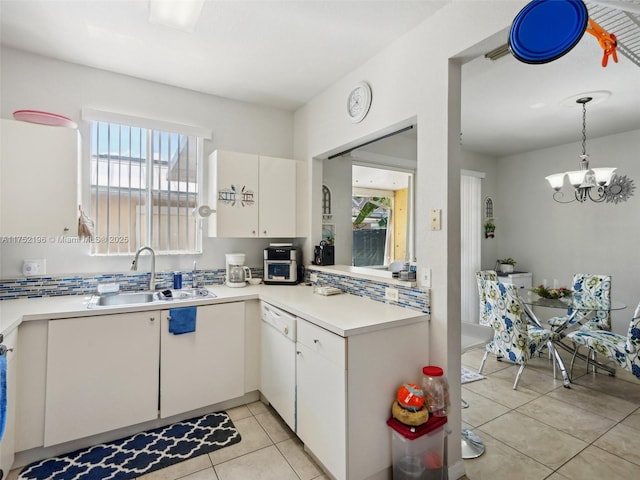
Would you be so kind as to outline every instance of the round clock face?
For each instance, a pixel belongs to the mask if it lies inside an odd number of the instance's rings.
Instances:
[[[356,123],[362,121],[368,112],[371,104],[372,95],[370,86],[365,82],[359,82],[351,91],[347,100],[347,109],[348,115],[352,122]]]

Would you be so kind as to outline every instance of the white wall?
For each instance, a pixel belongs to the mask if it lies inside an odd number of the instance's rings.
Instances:
[[[509,25],[525,2],[452,2],[441,9],[432,17],[360,67],[341,79],[298,111],[295,116],[295,157],[309,162],[311,185],[309,200],[311,207],[309,248],[320,240],[322,163],[319,159],[374,138],[403,126],[418,123],[418,178],[416,192],[416,254],[419,267],[429,266],[432,270],[430,362],[444,367],[452,387],[452,405],[460,405],[460,289],[459,192],[460,150],[459,143],[460,121],[460,64],[449,60]],[[360,124],[350,124],[344,108],[349,90],[360,80],[369,81],[373,91],[373,102],[368,116]],[[454,408],[449,420],[453,432],[449,439],[449,463],[458,465],[460,457],[460,412]],[[431,208],[442,209],[442,231],[432,231],[428,228],[427,213]],[[407,376],[419,375],[419,366],[407,366]]]
[[[0,117],[11,118],[14,111],[20,109],[34,109],[58,113],[78,121],[84,142],[88,142],[87,124],[80,122],[82,108],[88,107],[206,128],[213,132],[213,140],[205,142],[205,158],[216,148],[291,158],[293,153],[293,114],[287,111],[263,107],[142,80],[127,76],[58,61],[3,47],[0,52]],[[111,258],[89,257],[87,245],[36,245],[2,245],[0,252],[0,277],[21,276],[22,258],[46,258],[48,274],[128,271],[132,257]],[[246,252],[248,266],[262,267],[262,251],[270,240],[239,239],[204,239],[202,255],[184,256],[158,256],[157,267],[159,271],[191,268],[194,259],[198,261],[198,268],[224,268],[224,253],[232,252]]]
[[[626,309],[613,313],[612,331],[626,335],[631,315],[640,298],[640,285],[639,281],[640,251],[637,246],[640,233],[640,164],[637,159],[640,148],[640,130],[587,140],[587,149],[592,167],[617,166],[619,175],[626,175],[635,181],[635,194],[626,202],[617,204],[592,202],[560,204],[552,200],[552,191],[544,177],[553,173],[577,169],[582,146],[579,142],[497,159],[497,182],[500,186],[494,197],[497,216],[496,243],[498,250],[495,258],[510,256],[518,261],[517,270],[532,271],[534,284],[558,279],[560,286],[569,286],[574,272],[608,274],[612,276],[612,298],[627,305]],[[537,311],[540,315],[552,316],[553,312]]]
[[[353,244],[351,211],[352,199],[352,165],[349,158],[339,157],[334,159],[325,161],[323,167],[323,183],[330,188],[332,196],[332,218],[327,222],[335,224],[335,264],[340,265],[352,265],[352,242]]]

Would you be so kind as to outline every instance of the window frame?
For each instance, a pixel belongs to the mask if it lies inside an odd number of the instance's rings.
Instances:
[[[197,158],[197,189],[195,210],[203,203],[205,191],[204,165],[206,157],[204,150],[204,140],[211,140],[211,131],[204,128],[147,118],[111,112],[86,108],[82,110],[83,128],[82,136],[89,140],[84,142],[82,148],[84,160],[78,173],[78,181],[81,191],[82,204],[91,205],[92,191],[93,186],[91,176],[92,161],[91,128],[91,122],[101,122],[124,125],[132,127],[196,137]],[[194,216],[196,238],[193,250],[162,250],[154,248],[157,255],[179,255],[202,254],[203,231],[202,220],[199,216]],[[90,250],[90,256],[106,256],[110,257],[125,256],[130,256],[133,252],[96,252],[92,246]],[[140,240],[141,244],[128,248],[139,248],[147,245],[148,238]],[[144,215],[148,220],[154,213],[155,208],[149,207],[148,215]],[[166,235],[165,231],[159,235]]]

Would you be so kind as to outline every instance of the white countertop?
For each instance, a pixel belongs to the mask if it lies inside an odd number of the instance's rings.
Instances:
[[[324,296],[313,293],[313,287],[300,285],[294,286],[267,285],[249,286],[242,288],[231,288],[219,285],[206,287],[217,297],[187,300],[107,307],[88,309],[86,304],[91,296],[65,296],[30,299],[0,300],[0,333],[7,335],[25,321],[100,315],[138,311],[167,309],[171,307],[223,303],[256,299],[264,300],[293,314],[344,337],[427,320],[427,316],[418,311],[375,301],[370,299],[347,294]]]

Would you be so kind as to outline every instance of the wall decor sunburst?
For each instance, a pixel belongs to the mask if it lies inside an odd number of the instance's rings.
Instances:
[[[628,200],[629,197],[633,196],[635,188],[634,181],[625,175],[620,176],[614,174],[614,175],[609,184],[605,189],[605,198],[606,202],[616,204],[620,202]]]

